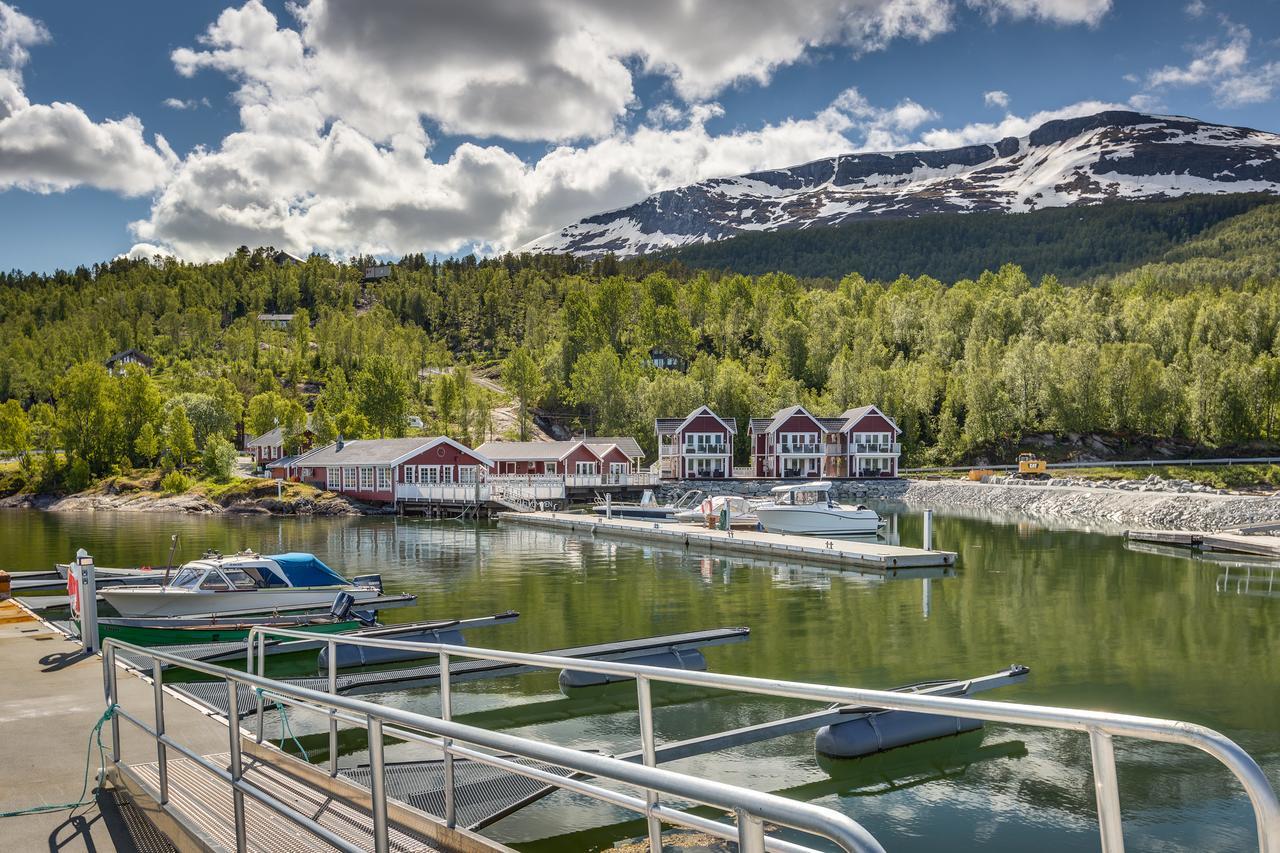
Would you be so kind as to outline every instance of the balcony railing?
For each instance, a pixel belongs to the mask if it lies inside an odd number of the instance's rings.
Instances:
[[[851,452],[861,454],[897,454],[901,452],[901,447],[900,443],[894,442],[888,443],[857,443],[853,445]]]
[[[787,444],[783,443],[779,447],[778,453],[785,455],[817,455],[823,453],[823,445],[817,443]]]
[[[727,455],[729,451],[727,445],[722,444],[718,445],[689,445],[687,444],[683,446],[683,455]]]

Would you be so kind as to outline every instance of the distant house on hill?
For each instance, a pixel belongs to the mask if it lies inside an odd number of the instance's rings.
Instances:
[[[282,267],[285,266],[299,265],[304,263],[303,259],[286,251],[280,250],[275,253],[272,257],[275,264]]]
[[[361,281],[362,284],[377,283],[387,278],[391,275],[392,268],[391,265],[378,265],[365,268]]]
[[[246,442],[245,448],[259,465],[264,466],[271,462],[285,458],[284,451],[284,433],[282,427],[277,427]],[[300,451],[310,450],[313,445],[315,436],[310,426],[310,417],[302,434],[300,442]]]
[[[654,367],[659,369],[678,370],[683,370],[686,364],[684,359],[678,356],[670,354],[658,348],[654,348],[649,351],[650,360]]]
[[[274,329],[283,330],[287,330],[294,319],[295,315],[291,313],[283,314],[260,313],[257,319],[264,324]]]
[[[153,365],[155,360],[135,348],[131,348],[113,355],[104,362],[106,368],[113,374],[122,375],[127,365],[136,364],[148,371]]]

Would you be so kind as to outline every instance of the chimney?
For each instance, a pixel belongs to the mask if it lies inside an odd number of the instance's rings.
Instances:
[[[344,439],[341,433],[339,433],[336,440],[336,451],[341,452],[345,445]]]

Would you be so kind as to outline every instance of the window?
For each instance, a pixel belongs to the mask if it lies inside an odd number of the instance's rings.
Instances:
[[[361,491],[372,491],[374,488],[374,469],[371,467],[361,467],[359,470],[359,487]]]
[[[377,470],[377,489],[380,491],[390,491],[392,487],[391,476],[391,467],[379,467]]]
[[[454,480],[454,466],[445,465],[440,467],[440,482],[444,484],[451,484]]]
[[[357,485],[356,472],[355,467],[345,467],[343,470],[343,490],[355,490]]]
[[[328,467],[326,470],[326,488],[331,491],[335,491],[341,488],[341,469],[336,467]]]
[[[423,484],[435,484],[439,483],[439,466],[429,465],[423,465],[419,467],[419,482]]]
[[[234,589],[241,590],[251,590],[257,588],[258,584],[251,576],[244,571],[232,568],[234,569],[224,569],[223,573]]]
[[[575,467],[576,476],[588,476],[597,475],[599,472],[598,462],[590,461],[577,461]]]
[[[477,467],[473,465],[465,465],[458,468],[459,479],[459,483],[471,485],[477,483]]]
[[[210,570],[206,574],[200,585],[200,589],[212,591],[229,591],[232,587],[225,577],[218,571]]]
[[[189,588],[194,588],[200,577],[200,570],[188,568],[182,568],[171,581],[169,585],[172,587]]]
[[[413,465],[406,465],[402,467],[404,482],[408,484],[412,484],[417,483],[418,479],[417,475],[418,471],[417,466]]]

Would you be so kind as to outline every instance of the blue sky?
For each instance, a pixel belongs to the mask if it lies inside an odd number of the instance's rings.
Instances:
[[[688,4],[656,0],[634,19],[584,0],[449,3],[313,0],[296,15],[280,1],[178,3],[0,0],[0,267],[43,271],[102,260],[128,251],[173,253],[194,260],[219,256],[243,242],[334,254],[489,251],[511,248],[589,213],[634,202],[649,192],[685,182],[865,148],[951,145],[1021,134],[1045,118],[1122,105],[1280,131],[1280,1],[1168,3],[1097,0],[914,0],[918,14],[902,21],[886,0],[800,4],[717,0]]]

